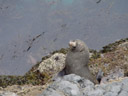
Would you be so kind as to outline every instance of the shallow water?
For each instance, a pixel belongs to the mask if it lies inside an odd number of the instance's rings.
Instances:
[[[86,42],[89,47],[90,48],[99,50],[105,45],[113,42],[122,38],[128,37],[128,0],[0,0],[0,74],[12,75],[22,75],[30,69],[36,62],[41,60],[42,56],[46,55],[50,52],[57,49],[64,48],[68,47],[68,41],[71,39],[80,39]]]

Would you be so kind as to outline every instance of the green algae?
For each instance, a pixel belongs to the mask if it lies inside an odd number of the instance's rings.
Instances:
[[[52,55],[56,53],[61,53],[66,54],[68,52],[68,48],[62,48],[59,50],[57,50],[51,53]]]
[[[100,54],[102,53],[95,51],[97,50],[89,49],[91,50],[89,50],[91,54],[92,52],[92,55],[90,59],[95,59],[100,58]]]
[[[0,86],[3,87],[12,86],[10,85],[18,84],[19,85],[23,83],[21,83],[22,77],[23,76],[8,76],[2,75],[4,76],[0,76]]]
[[[14,75],[10,76],[12,75],[8,76],[0,76],[0,86],[4,88],[8,86],[15,85],[23,85],[27,84],[38,85],[43,85],[48,82],[46,82],[49,78],[50,80],[50,76],[49,76],[44,73],[40,74],[42,73],[36,72],[29,72],[29,75],[28,73],[23,76],[12,76]]]

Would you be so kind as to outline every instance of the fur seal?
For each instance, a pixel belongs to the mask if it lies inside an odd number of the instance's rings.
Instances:
[[[81,75],[80,76],[90,80],[94,83],[96,84],[97,82],[96,78],[94,78],[92,74],[91,75],[90,71],[88,67],[89,57],[89,50],[86,44],[82,41],[78,39],[74,40],[69,42],[69,50],[66,57],[65,64],[65,68],[64,70],[66,75],[69,74],[73,73],[77,75]]]

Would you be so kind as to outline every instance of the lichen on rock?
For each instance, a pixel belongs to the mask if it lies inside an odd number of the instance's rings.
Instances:
[[[39,67],[36,69],[39,70],[41,73],[46,72],[51,72],[55,73],[62,70],[64,68],[65,64],[65,60],[66,56],[64,54],[60,53],[56,53],[49,58],[40,63]]]

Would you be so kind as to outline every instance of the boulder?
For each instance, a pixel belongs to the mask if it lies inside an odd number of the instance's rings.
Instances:
[[[128,78],[124,78],[120,81],[111,82],[105,83],[103,83],[99,85],[95,85],[90,81],[86,79],[84,79],[84,78],[74,74],[69,74],[71,75],[66,75],[62,78],[60,80],[60,78],[54,82],[47,88],[43,91],[41,95],[38,96],[128,96],[128,89],[127,84],[128,86],[127,82],[128,84]]]
[[[56,53],[49,58],[40,63],[38,68],[36,69],[39,70],[40,73],[42,73],[45,72],[43,73],[48,72],[55,73],[60,71],[64,68],[65,64],[65,61],[66,55],[62,53]]]

